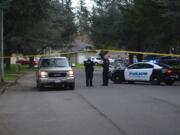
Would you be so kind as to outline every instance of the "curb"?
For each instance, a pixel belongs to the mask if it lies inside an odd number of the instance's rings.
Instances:
[[[0,89],[0,96],[4,94],[7,89],[14,84],[15,84],[15,81],[11,82],[5,82],[5,83]]]
[[[0,96],[4,94],[7,89],[17,83],[17,82],[21,77],[25,75],[26,74],[22,74],[18,76],[17,76],[16,80],[13,81],[3,82],[4,84],[3,83],[1,88],[0,86]]]

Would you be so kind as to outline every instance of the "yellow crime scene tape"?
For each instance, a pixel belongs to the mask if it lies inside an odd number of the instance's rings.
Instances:
[[[105,49],[101,49],[102,51],[115,52],[125,53],[132,54],[137,54],[150,55],[164,56],[169,56],[180,57],[180,54],[171,54],[161,53],[147,52],[140,52],[132,51],[118,50],[113,50]]]
[[[20,56],[25,57],[39,57],[52,56],[60,56],[66,54],[74,54],[78,52],[65,52],[61,53],[61,51],[58,55],[57,53],[55,54],[42,54],[30,55],[26,55],[14,56],[15,57],[22,57]],[[9,58],[14,57],[12,56],[5,56],[2,58]],[[0,57],[1,58],[3,57]]]
[[[55,53],[57,54],[45,54],[29,55],[23,55],[23,57],[40,57],[51,56],[51,57],[55,56],[59,56],[71,54],[81,53],[85,53],[97,51],[97,52],[100,51],[98,52],[103,51],[111,52],[120,53],[135,54],[151,55],[163,56],[167,56],[180,57],[180,54],[172,54],[162,53],[146,52],[139,52],[133,51],[119,50],[103,49],[99,49],[97,50],[85,51],[69,52],[60,52],[59,54]],[[9,58],[12,56],[5,56],[3,58]],[[1,58],[3,57],[0,57]]]

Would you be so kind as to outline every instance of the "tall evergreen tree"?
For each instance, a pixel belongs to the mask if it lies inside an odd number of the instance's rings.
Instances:
[[[95,43],[98,47],[108,46],[113,47],[123,48],[128,50],[139,51],[157,51],[157,47],[161,49],[162,52],[167,50],[168,46],[165,42],[166,26],[166,18],[163,16],[164,12],[164,7],[153,0],[99,0],[95,0],[97,6],[93,9],[92,26],[92,38]]]
[[[156,51],[157,49],[155,48],[160,47],[162,51],[166,49],[163,43],[163,48],[161,46],[164,39],[164,34],[165,34],[163,30],[165,26],[164,22],[166,21],[164,17],[162,17],[163,11],[162,7],[152,0],[134,0],[134,2],[130,7],[124,8],[121,10],[123,15],[123,24],[121,36],[123,43],[123,44],[128,50],[143,51]]]
[[[6,11],[5,9],[4,26],[4,36],[5,50],[5,54],[9,56],[12,54],[10,53],[22,51],[24,47],[29,49],[30,45],[29,38],[28,40],[29,31],[34,28],[34,27],[41,19],[46,17],[47,13],[46,13],[49,6],[49,0],[30,0],[26,1],[20,0],[12,0],[10,4],[10,6]]]
[[[163,1],[165,2],[159,4],[162,4],[165,8],[165,14],[162,16],[165,16],[167,20],[166,22],[167,26],[166,35],[166,42],[168,43],[169,47],[169,49],[174,48],[176,53],[180,53],[180,32],[177,30],[180,29],[180,1],[178,0],[174,0],[172,1]]]
[[[84,0],[80,0],[79,3],[80,4],[78,8],[77,14],[78,22],[78,29],[79,33],[81,36],[84,35],[89,35],[90,24],[89,15],[90,15],[89,11],[88,11],[86,6]]]
[[[119,27],[117,21],[118,23],[121,17],[121,14],[119,9],[118,6],[120,3],[120,1],[116,0],[95,0],[96,5],[97,6],[93,8],[93,14],[91,20],[92,20],[91,35],[92,38],[97,47],[102,48],[115,47],[119,45],[121,41],[120,40],[119,35],[119,31],[117,27]]]
[[[72,38],[76,30],[74,23],[74,14],[72,13],[71,2],[70,0],[66,0],[64,3],[60,3],[59,0],[25,0],[27,1],[21,0],[12,0],[10,8],[6,10],[5,15],[5,29],[4,33],[5,37],[5,52],[9,57],[12,53],[35,54],[39,53],[43,49],[47,47],[56,48],[61,48],[65,47]]]

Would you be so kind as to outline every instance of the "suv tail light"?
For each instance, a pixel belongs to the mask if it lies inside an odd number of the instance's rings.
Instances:
[[[167,72],[168,75],[172,75],[173,74],[173,70],[172,69],[168,69]]]

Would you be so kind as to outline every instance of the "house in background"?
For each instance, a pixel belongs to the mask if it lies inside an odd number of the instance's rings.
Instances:
[[[78,40],[75,40],[73,44],[72,42],[72,46],[71,49],[68,50],[71,52],[73,52],[66,55],[66,53],[64,56],[68,57],[71,63],[79,64],[83,64],[85,59],[86,59],[91,56],[98,56],[98,51],[96,51],[93,45],[89,44],[86,43]]]
[[[44,51],[43,57],[44,56],[63,56],[67,57],[70,61],[71,63],[78,64],[83,64],[85,59],[86,59],[91,56],[91,57],[93,56],[98,57],[99,50],[98,52],[93,45],[82,41],[78,39],[76,39],[72,44],[71,42],[71,47],[62,49],[55,50],[51,50],[51,48],[47,49],[49,50]],[[12,54],[11,59],[11,64],[17,64],[15,63],[19,60],[25,60],[29,61],[29,57],[26,57],[21,54],[22,55]]]

